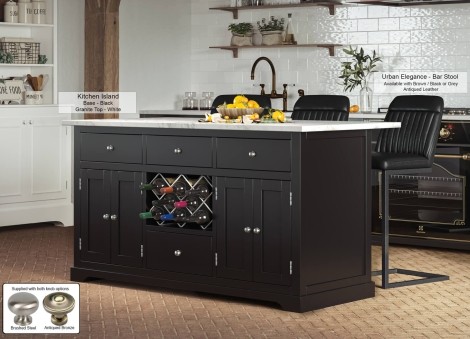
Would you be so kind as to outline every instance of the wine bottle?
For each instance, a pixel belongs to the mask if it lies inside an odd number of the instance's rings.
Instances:
[[[160,221],[160,217],[165,213],[163,209],[159,207],[155,208],[153,208],[153,209],[147,212],[143,212],[139,214],[139,218],[144,220],[147,219],[152,219],[152,218],[158,221]]]
[[[187,206],[186,207],[191,211],[195,211],[200,204],[201,202],[197,196],[195,195],[188,195],[186,199]]]
[[[194,214],[186,219],[186,222],[190,222],[198,224],[203,224],[208,223],[211,219],[210,215],[209,214],[206,210],[199,210]]]
[[[284,42],[287,44],[296,44],[296,42],[294,36],[294,31],[292,19],[292,14],[290,13],[288,13],[288,18],[286,27],[285,32]]]
[[[163,194],[170,193],[174,193],[179,196],[184,196],[188,188],[187,184],[183,182],[177,181],[171,186],[161,188],[160,191]]]
[[[203,184],[197,184],[194,189],[185,191],[187,192],[184,193],[189,196],[199,195],[200,196],[203,198],[207,197],[210,193],[209,187],[207,185]]]
[[[178,201],[178,200],[175,194],[169,193],[171,194],[166,194],[162,199],[158,200],[153,200],[152,203],[153,206],[165,206],[163,205],[170,206],[174,206],[174,203]]]
[[[164,187],[168,186],[163,179],[156,179],[149,183],[143,184],[142,184],[139,186],[140,190],[155,190],[159,191]]]
[[[188,213],[183,209],[177,209],[172,213],[170,213],[164,214],[160,216],[160,220],[165,221],[185,222],[187,222],[186,221],[188,217]]]

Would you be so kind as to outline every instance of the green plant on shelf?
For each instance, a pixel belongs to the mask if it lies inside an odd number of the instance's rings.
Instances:
[[[39,54],[41,55],[38,55],[38,64],[46,64],[48,60],[47,56],[43,54],[44,55]]]
[[[251,36],[253,33],[253,25],[250,23],[244,22],[240,22],[242,23],[233,23],[228,26],[228,30],[232,32],[232,34],[237,34],[241,36]]]
[[[260,21],[256,22],[258,27],[261,32],[272,31],[283,31],[284,29],[285,19],[283,18],[279,18],[279,19],[273,16],[271,16],[269,21],[268,21],[264,18]]]
[[[14,60],[13,55],[10,53],[2,51],[0,51],[0,63],[12,64]]]

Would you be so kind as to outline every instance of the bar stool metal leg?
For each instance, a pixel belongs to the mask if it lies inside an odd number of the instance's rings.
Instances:
[[[381,287],[385,289],[403,286],[407,286],[440,281],[449,280],[449,276],[445,275],[409,270],[397,268],[390,269],[389,266],[389,185],[390,175],[394,173],[394,171],[381,171],[381,192],[382,224],[381,246],[382,248],[382,269],[380,270],[372,271],[372,276],[382,275],[382,282]],[[413,276],[422,278],[421,279],[417,279],[395,282],[389,282],[389,275],[395,273]]]

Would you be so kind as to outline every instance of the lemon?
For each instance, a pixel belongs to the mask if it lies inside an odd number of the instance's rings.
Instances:
[[[280,112],[282,111],[277,110],[273,112],[271,116],[273,118],[271,119],[278,120],[279,116],[284,113]]]
[[[236,108],[246,108],[245,103],[239,102],[237,103],[235,103],[234,106]]]
[[[282,113],[278,116],[277,121],[282,123],[286,121],[286,117],[285,117],[284,113],[280,112]]]
[[[228,116],[224,116],[224,117],[225,120],[229,120],[231,118]]]
[[[241,103],[247,103],[249,101],[248,98],[243,95],[239,95],[235,96],[235,97],[233,101],[234,104]]]
[[[258,120],[259,118],[259,114],[258,113],[254,113],[251,115],[251,119],[254,120]]]
[[[254,100],[249,100],[247,103],[248,108],[259,108],[259,104]]]
[[[228,104],[227,103],[226,108],[236,108],[234,104]]]

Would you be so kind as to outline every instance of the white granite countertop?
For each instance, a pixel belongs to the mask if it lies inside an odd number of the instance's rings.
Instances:
[[[154,128],[204,129],[205,130],[236,130],[259,131],[294,132],[311,132],[334,131],[359,130],[389,128],[399,128],[401,123],[350,121],[343,122],[321,121],[300,121],[281,123],[253,123],[249,124],[227,123],[214,123],[198,122],[198,118],[146,118],[144,119],[98,119],[76,120],[69,120],[63,121],[63,125],[76,126],[91,126],[114,127],[131,127]]]
[[[382,120],[384,119],[386,114],[384,113],[350,113],[349,116],[349,120],[360,119],[365,119]],[[442,120],[453,121],[470,121],[470,116],[466,115],[456,115],[444,114]]]

